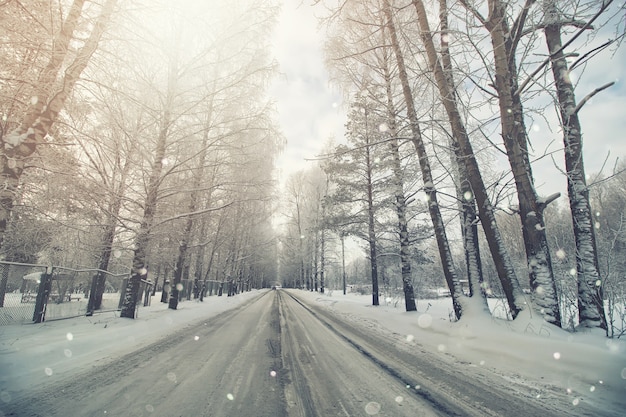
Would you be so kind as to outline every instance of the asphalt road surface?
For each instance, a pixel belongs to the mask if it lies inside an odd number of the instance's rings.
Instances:
[[[353,323],[342,322],[326,311],[307,304],[297,298],[298,292],[268,291],[249,303],[173,334],[168,338],[116,359],[109,365],[96,367],[63,382],[27,393],[6,405],[11,409],[0,410],[0,416],[257,416],[261,417],[358,416],[559,416],[559,406],[536,402],[529,398],[512,397],[502,384],[480,370],[469,378],[452,363],[438,360],[431,354],[407,347],[379,336]]]

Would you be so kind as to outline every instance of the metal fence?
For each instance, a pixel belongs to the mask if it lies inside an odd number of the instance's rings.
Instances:
[[[28,323],[82,316],[87,314],[90,294],[96,276],[102,274],[106,276],[104,291],[101,306],[96,312],[112,311],[120,309],[121,297],[129,274],[112,274],[108,272],[95,269],[74,269],[55,266],[50,266],[9,262],[0,261],[0,325]]]
[[[75,269],[57,266],[51,266],[0,261],[0,325],[33,323],[90,315],[103,312],[120,310],[122,306],[123,296],[131,273],[114,274],[98,269]],[[233,281],[199,280],[190,280],[184,279],[177,285],[179,301],[197,299],[201,301],[204,297],[211,296],[231,295],[249,289],[247,284]],[[136,302],[137,306],[148,306],[156,289],[150,280],[141,280]],[[168,302],[172,288],[170,281],[165,280],[160,302]]]

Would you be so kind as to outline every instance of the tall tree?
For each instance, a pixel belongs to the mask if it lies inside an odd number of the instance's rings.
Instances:
[[[292,242],[289,246],[297,253],[296,259],[298,264],[298,271],[293,278],[293,282],[289,285],[298,288],[305,284],[305,231],[306,227],[305,218],[305,172],[299,171],[290,176],[286,185],[288,201],[286,203],[290,206],[285,214],[288,220],[288,226],[294,233],[290,236],[286,236],[285,242],[289,241]]]
[[[176,262],[171,296],[169,302],[169,309],[177,309],[179,298],[179,290],[185,264],[188,260],[188,251],[194,225],[196,219],[194,215],[198,209],[201,185],[205,177],[204,173],[206,165],[208,144],[209,140],[209,133],[208,128],[203,131],[197,166],[193,171],[192,186],[189,196],[188,205],[188,215],[185,220],[182,236],[180,240],[178,254]],[[210,121],[212,115],[210,107],[207,117]]]
[[[401,83],[412,135],[411,140],[415,148],[419,162],[430,215],[439,249],[439,253],[443,268],[445,277],[453,299],[453,306],[457,320],[462,314],[462,307],[461,303],[462,289],[458,278],[456,274],[451,252],[446,234],[445,225],[438,201],[436,188],[428,155],[425,146],[416,110],[402,50],[401,50],[393,17],[393,11],[389,0],[384,0],[383,8],[393,51],[397,61],[399,78]],[[417,309],[412,305],[413,310]]]
[[[160,186],[162,181],[169,132],[172,126],[174,98],[177,80],[175,75],[177,71],[174,63],[170,63],[167,90],[161,117],[159,122],[158,135],[154,151],[154,157],[146,189],[146,197],[143,206],[143,212],[135,240],[135,246],[132,263],[131,276],[124,291],[122,307],[120,317],[135,318],[136,308],[141,280],[147,278],[148,256],[148,248],[150,241],[150,233],[155,219]]]
[[[457,106],[455,93],[449,84],[437,55],[423,2],[416,0],[412,2],[416,9],[422,42],[426,48],[428,62],[434,74],[443,104],[449,119],[453,133],[453,138],[465,165],[473,193],[477,201],[481,221],[499,277],[513,317],[515,318],[524,307],[523,294],[509,256],[504,246],[497,224],[493,206],[488,196],[487,190],[483,181],[468,134]]]
[[[523,104],[519,91],[516,53],[523,31],[529,9],[535,0],[528,0],[511,27],[508,12],[511,6],[508,2],[497,0],[488,0],[488,14],[486,18],[466,0],[460,1],[481,23],[490,35],[494,60],[494,86],[497,92],[500,114],[501,133],[517,190],[519,209],[529,271],[529,277],[534,306],[538,313],[548,322],[560,327],[561,319],[543,214],[546,206],[560,195],[556,194],[541,199],[536,193],[528,150],[528,137],[525,124]]]
[[[74,35],[80,19],[84,1],[75,0],[57,36],[48,63],[40,75],[39,79],[33,82],[37,86],[30,105],[26,111],[19,126],[8,134],[2,136],[0,146],[0,173],[3,186],[0,192],[0,245],[12,210],[16,192],[26,161],[39,147],[46,142],[46,138],[82,73],[98,46],[114,11],[116,0],[107,0],[100,11],[99,15],[92,25],[92,30],[72,58],[68,59],[70,44],[73,39],[80,43]]]
[[[599,268],[596,240],[582,153],[582,130],[578,114],[580,109],[576,102],[575,94],[561,36],[562,27],[567,24],[559,12],[555,0],[544,0],[544,31],[559,104],[560,118],[564,134],[563,138],[568,191],[576,248],[576,263],[578,291],[579,324],[584,327],[597,327],[607,330],[607,324],[604,309],[604,300]],[[608,1],[601,6],[600,14],[612,2]]]
[[[626,291],[626,258],[624,254],[626,250],[626,162],[622,161],[616,168],[617,172],[609,177],[600,178],[590,185],[589,190],[591,194],[594,217],[593,221],[596,232],[600,268],[603,279],[604,300],[606,304],[607,332],[609,337],[619,337],[626,333],[625,323],[626,313],[621,307]]]
[[[343,145],[336,147],[333,158],[323,167],[334,185],[334,190],[328,196],[336,208],[331,221],[335,228],[346,230],[350,234],[364,239],[368,245],[372,291],[372,305],[379,305],[379,291],[377,233],[377,212],[380,208],[380,160],[377,154],[377,139],[378,126],[386,120],[378,116],[371,110],[372,103],[367,101],[367,97],[358,95],[354,102],[348,118],[346,138],[351,147]]]
[[[482,297],[484,307],[488,309],[483,282],[482,264],[480,254],[478,227],[479,220],[477,216],[476,199],[473,192],[467,168],[459,146],[453,141],[452,146],[454,159],[456,163],[454,166],[457,170],[457,196],[461,209],[461,227],[469,288],[469,297],[478,296]],[[449,29],[447,0],[439,0],[439,10],[441,62],[447,84],[456,97],[456,87],[454,77],[454,70],[450,53],[449,41],[452,35]]]
[[[403,174],[396,121],[398,114],[394,100],[392,85],[391,72],[389,67],[391,59],[390,59],[387,47],[383,51],[383,61],[382,65],[384,74],[388,121],[382,130],[387,132],[389,136],[389,143],[392,163],[393,181],[393,191],[395,199],[395,206],[398,223],[398,230],[400,249],[400,255],[401,271],[406,311],[416,311],[415,293],[412,282],[411,267],[411,249],[407,216],[407,199],[405,195]],[[382,32],[384,37],[384,29]]]

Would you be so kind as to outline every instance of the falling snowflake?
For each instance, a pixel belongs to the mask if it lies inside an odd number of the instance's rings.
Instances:
[[[369,402],[365,407],[365,412],[369,415],[374,415],[378,414],[381,410],[381,406],[379,403],[375,402]]]

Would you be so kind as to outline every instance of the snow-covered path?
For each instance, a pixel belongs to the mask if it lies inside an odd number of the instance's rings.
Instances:
[[[391,300],[380,308],[368,306],[369,297],[280,290],[271,292],[255,291],[232,297],[211,297],[203,303],[185,302],[177,312],[158,304],[142,311],[137,321],[113,317],[83,318],[34,325],[0,327],[0,415],[118,415],[287,415],[291,416],[326,415],[419,415],[593,415],[620,416],[626,408],[626,358],[623,341],[609,341],[597,335],[572,334],[555,329],[542,329],[538,322],[491,323],[472,320],[450,323],[446,319],[445,300],[417,304],[422,313],[405,313]],[[522,333],[513,327],[524,325]]]
[[[583,379],[579,373],[576,379],[569,377],[569,391],[544,379],[550,372],[545,370],[533,375],[529,371],[538,369],[532,362],[535,349],[526,350],[526,359],[516,358],[517,350],[491,350],[490,346],[485,346],[484,352],[492,352],[481,360],[474,360],[480,343],[491,343],[490,338],[486,338],[467,351],[463,351],[480,337],[467,328],[455,334],[449,334],[442,328],[435,331],[441,338],[434,337],[429,331],[438,328],[431,323],[426,325],[422,322],[433,317],[428,314],[403,313],[383,307],[357,306],[341,301],[342,297],[317,296],[313,294],[297,292],[297,296],[316,317],[355,348],[405,385],[406,389],[401,397],[416,396],[426,400],[443,415],[474,416],[528,416],[623,415],[625,400],[620,392],[626,387],[623,380],[612,383],[610,388],[605,384],[596,391],[596,397],[588,396],[578,391],[588,387],[582,381],[598,373],[600,369],[589,372]],[[489,367],[486,362],[497,363],[511,359],[508,368],[502,364],[500,368]],[[372,319],[368,319],[368,310],[372,312]],[[381,317],[388,319],[380,322],[376,319]],[[387,315],[380,315],[381,310],[386,311]],[[499,345],[501,349],[506,346],[506,342]],[[394,332],[393,328],[399,329],[401,333]],[[420,328],[419,317],[424,328]]]

